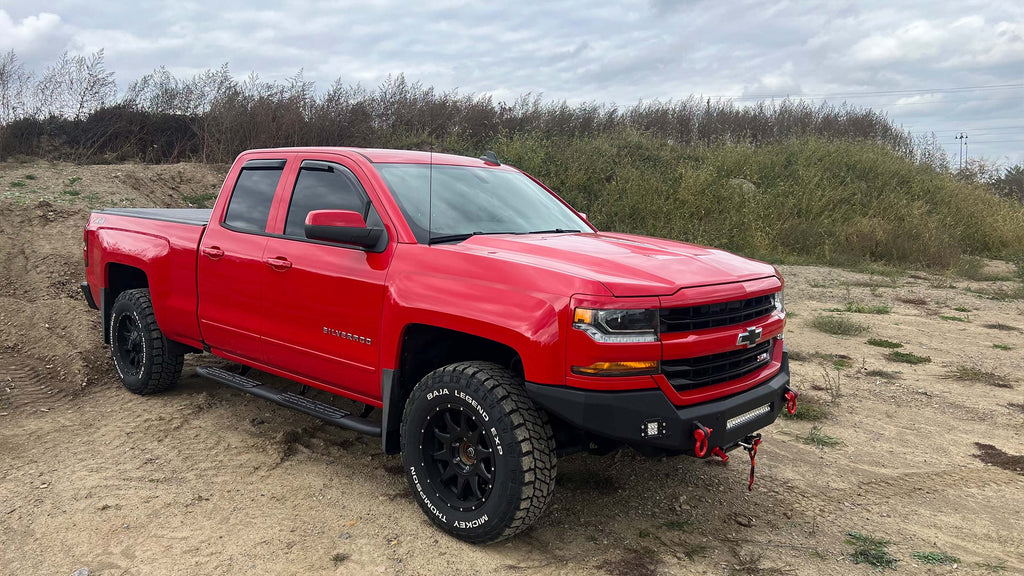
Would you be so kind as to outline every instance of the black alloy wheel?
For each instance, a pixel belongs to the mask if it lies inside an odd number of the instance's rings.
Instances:
[[[126,375],[136,377],[140,375],[145,358],[145,351],[142,328],[133,314],[124,314],[119,317],[114,331],[115,349]]]
[[[437,406],[428,419],[424,430],[423,461],[428,463],[428,478],[442,487],[438,495],[449,505],[462,511],[471,511],[480,507],[491,493],[494,476],[493,443],[488,434],[472,414],[460,406],[454,405]]]

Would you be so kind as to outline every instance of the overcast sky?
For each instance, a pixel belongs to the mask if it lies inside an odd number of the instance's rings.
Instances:
[[[525,92],[541,93],[545,98],[632,104],[641,99],[679,99],[691,94],[735,98],[744,104],[758,97],[799,96],[882,108],[898,123],[917,133],[934,131],[951,155],[958,151],[957,132],[967,130],[971,157],[981,155],[1000,162],[1024,162],[1024,0],[794,2],[702,0],[636,0],[632,1],[568,0],[547,2],[482,0],[315,2],[217,1],[135,2],[0,0],[0,52],[13,48],[30,67],[39,70],[64,51],[87,54],[104,47],[108,65],[121,85],[162,65],[183,76],[227,63],[239,77],[253,70],[268,79],[284,79],[300,69],[323,88],[335,79],[372,86],[390,74],[405,73],[407,78],[441,89],[455,88],[507,100]]]

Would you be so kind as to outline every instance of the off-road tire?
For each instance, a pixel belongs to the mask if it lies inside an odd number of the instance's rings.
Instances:
[[[401,445],[404,468],[415,499],[429,519],[440,528],[455,537],[471,543],[488,543],[510,537],[526,529],[540,517],[553,495],[556,472],[555,442],[546,413],[537,408],[525,392],[523,381],[506,368],[490,362],[471,361],[452,364],[431,372],[418,383],[407,400],[401,427]],[[424,454],[424,444],[431,450],[432,429],[428,431],[437,414],[450,413],[453,409],[471,415],[480,425],[485,443],[490,441],[493,480],[488,483],[488,492],[475,509],[461,508],[450,503],[452,492],[439,482],[430,466],[445,467]],[[439,438],[435,444],[445,444]],[[428,481],[433,474],[436,481]]]
[[[112,360],[125,388],[135,394],[146,395],[168,390],[176,384],[182,372],[184,355],[172,353],[170,344],[157,325],[148,289],[134,289],[122,292],[116,299],[111,310],[110,323],[110,347]],[[122,322],[128,323],[135,322],[140,329],[139,336],[141,340],[141,360],[138,367],[133,369],[123,354],[119,352],[119,342],[118,331]]]

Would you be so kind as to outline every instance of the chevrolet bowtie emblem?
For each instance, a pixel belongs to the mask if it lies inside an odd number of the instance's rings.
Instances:
[[[737,339],[737,345],[746,345],[748,348],[754,346],[761,338],[762,332],[762,328],[749,328],[744,332],[740,333]]]

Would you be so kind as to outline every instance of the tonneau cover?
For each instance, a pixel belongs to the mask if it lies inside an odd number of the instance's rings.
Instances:
[[[212,209],[172,209],[150,208],[111,208],[96,211],[96,213],[103,214],[125,216],[200,226],[205,226],[209,221],[212,213]]]

